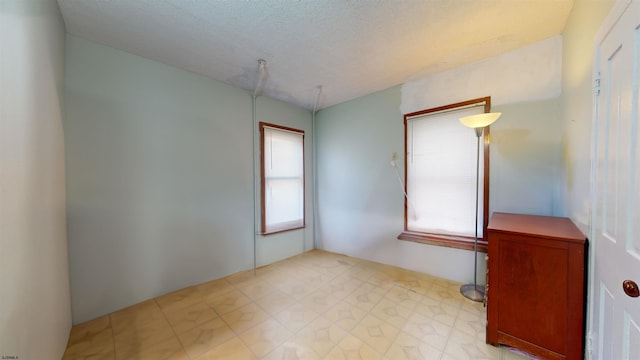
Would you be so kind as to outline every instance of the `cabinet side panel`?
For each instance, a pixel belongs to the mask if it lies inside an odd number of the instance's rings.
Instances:
[[[497,323],[498,330],[561,354],[566,354],[568,329],[567,319],[568,303],[568,255],[566,243],[544,239],[514,235],[503,235],[498,243],[498,272],[500,276],[496,284],[491,285],[498,288],[497,304],[499,311]]]

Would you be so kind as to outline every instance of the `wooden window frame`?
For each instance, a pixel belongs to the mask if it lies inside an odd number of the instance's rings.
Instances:
[[[401,240],[409,241],[439,246],[470,250],[474,249],[475,237],[459,236],[422,232],[417,232],[408,230],[408,200],[405,196],[404,207],[404,231],[397,238]],[[406,114],[404,116],[404,151],[405,157],[404,161],[405,195],[407,191],[408,162],[407,161],[407,127],[409,119],[418,116],[433,114],[476,106],[484,106],[484,113],[491,112],[491,96],[451,104]],[[482,236],[478,238],[478,252],[488,252],[487,230],[489,217],[489,205],[490,155],[489,150],[490,128],[488,125],[484,130],[483,135],[483,165],[484,169],[483,176],[483,214],[482,225],[483,229]]]
[[[304,144],[305,132],[302,130],[264,122],[259,122],[260,140],[260,165],[261,187],[261,235],[271,235],[294,230],[302,229],[306,227],[306,180],[305,157]],[[302,225],[271,231],[267,231],[266,224],[265,189],[266,189],[265,168],[265,154],[264,147],[265,143],[264,139],[265,127],[283,131],[287,131],[300,134],[302,137],[302,163],[303,171],[302,175],[303,191],[303,198]]]

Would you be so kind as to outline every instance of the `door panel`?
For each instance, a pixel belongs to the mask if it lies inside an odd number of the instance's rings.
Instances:
[[[627,297],[621,285],[626,278],[640,283],[640,148],[637,143],[640,133],[638,122],[640,45],[640,4],[632,0],[627,8],[609,30],[601,32],[604,36],[597,42],[596,63],[600,87],[596,100],[594,148],[594,181],[592,229],[591,239],[594,243],[594,256],[593,283],[595,287],[593,326],[594,351],[591,355],[598,359],[640,359],[640,298]]]

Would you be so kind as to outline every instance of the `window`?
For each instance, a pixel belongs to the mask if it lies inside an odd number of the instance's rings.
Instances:
[[[458,121],[461,117],[490,111],[490,97],[486,97],[417,112],[405,115],[405,177],[406,181],[405,216],[405,231],[398,237],[399,239],[472,250],[475,237],[476,175],[476,159],[478,140],[473,129],[467,128]],[[478,234],[480,251],[486,251],[486,242],[483,237],[488,221],[489,148],[488,143],[490,129],[486,127],[480,142],[478,209]]]
[[[261,144],[261,194],[262,198],[261,209],[262,234],[270,234],[305,227],[304,208],[305,199],[304,194],[304,132],[299,130],[260,122]]]

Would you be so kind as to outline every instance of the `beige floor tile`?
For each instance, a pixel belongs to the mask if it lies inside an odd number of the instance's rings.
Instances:
[[[340,341],[347,335],[346,331],[334,324],[329,320],[322,317],[319,317],[308,325],[297,334],[296,340],[311,347],[317,353],[322,356],[326,354]]]
[[[364,317],[367,313],[356,306],[346,302],[347,301],[341,301],[335,305],[323,315],[323,316],[342,328],[347,331],[352,330]]]
[[[486,344],[483,334],[478,334],[475,336],[471,336],[463,332],[457,331],[453,331],[448,340],[444,353],[445,355],[455,359],[500,359],[502,349]]]
[[[229,326],[220,318],[216,318],[179,335],[178,336],[186,351],[192,359],[203,354],[217,346],[235,337],[235,334]]]
[[[386,291],[382,291],[369,283],[365,283],[344,299],[347,302],[358,307],[360,309],[367,312],[371,310],[383,297]]]
[[[116,360],[114,348],[110,350],[88,349],[88,351],[83,352],[79,352],[75,349],[70,349],[68,348],[65,352],[63,356],[62,360]]]
[[[241,339],[257,357],[263,357],[290,338],[293,334],[274,319],[269,319],[253,327],[239,335]]]
[[[200,302],[184,308],[175,308],[165,311],[165,315],[176,334],[179,334],[192,329],[197,326],[218,317],[215,311],[210,308],[205,302]]]
[[[236,334],[241,333],[258,324],[264,321],[270,317],[265,311],[253,303],[250,303],[240,308],[228,313],[222,315],[222,319],[227,323]]]
[[[269,282],[261,279],[254,279],[249,281],[243,282],[235,287],[250,299],[252,300],[256,300],[278,289],[277,287]]]
[[[224,278],[220,279],[213,280],[196,286],[195,287],[200,293],[204,298],[213,297],[235,289],[235,287],[231,284]]]
[[[164,316],[157,303],[153,299],[151,300],[145,301],[112,313],[109,315],[114,334],[122,332],[124,330],[132,328],[136,328],[150,322],[164,319]]]
[[[486,329],[486,313],[478,311],[470,312],[465,310],[461,310],[458,314],[453,327],[458,331],[464,332],[470,335],[474,336],[480,333],[485,333]]]
[[[202,295],[196,287],[190,287],[163,295],[155,299],[161,309],[165,311],[172,310],[180,308],[184,308],[203,301],[204,299]]]
[[[116,360],[122,360],[136,359],[141,360],[188,360],[189,358],[185,352],[179,340],[175,337],[171,337],[152,344],[132,342],[123,347],[116,348]]]
[[[238,337],[235,337],[215,347],[205,354],[195,359],[197,360],[252,360],[257,359],[250,350]]]
[[[108,332],[111,337],[111,322],[109,316],[107,315],[74,326],[71,330],[68,341],[68,345],[73,345],[77,343],[88,341],[103,334],[104,332]]]
[[[391,277],[389,275],[379,271],[375,271],[371,277],[367,281],[367,283],[371,284],[376,287],[380,289],[389,290],[394,287],[397,286],[397,282]]]
[[[268,355],[264,357],[264,360],[322,360],[322,357],[315,352],[310,346],[297,342],[293,339],[289,339],[291,340],[286,341],[268,354]]]
[[[247,271],[243,271],[230,275],[225,278],[226,281],[233,285],[238,285],[255,279],[256,275],[254,274],[253,270],[249,270]]]
[[[445,301],[451,306],[460,306],[465,301],[470,301],[462,296],[460,292],[460,288],[461,284],[450,282],[445,280],[437,279],[433,284],[431,288],[427,291],[426,295],[435,298]]]
[[[347,296],[362,286],[366,281],[346,275],[342,275],[335,278],[328,282],[325,286],[335,292],[343,298]]]
[[[314,284],[304,282],[304,281],[296,279],[291,279],[281,284],[277,285],[278,289],[287,294],[293,297],[294,299],[299,300],[305,297],[317,289]]]
[[[364,342],[356,337],[348,334],[344,339],[329,352],[325,358],[327,360],[340,360],[363,359],[372,360],[383,359],[383,355],[378,353]]]
[[[447,341],[452,330],[452,327],[425,316],[418,313],[414,312],[408,319],[402,330],[407,333],[437,349],[443,351],[445,348]]]
[[[440,359],[442,354],[442,350],[437,349],[407,333],[401,330],[396,339],[391,345],[386,354],[386,358],[396,360],[425,360]]]
[[[459,310],[459,306],[456,304],[452,305],[449,301],[436,298],[429,296],[425,296],[421,302],[416,307],[414,311],[427,317],[433,319],[450,326],[453,326],[457,317]]]
[[[472,313],[476,313],[481,314],[486,317],[486,308],[483,302],[477,302],[466,299],[465,300],[461,301],[460,310],[462,311],[466,311]]]
[[[163,318],[142,323],[143,324],[134,324],[131,326],[118,331],[114,331],[114,340],[116,352],[116,355],[120,356],[121,350],[130,348],[136,346],[142,348],[146,348],[150,346],[164,341],[176,336],[166,319]]]
[[[408,318],[412,313],[411,309],[409,309],[387,298],[383,298],[370,312],[371,314],[384,321],[400,329],[404,326]]]
[[[373,272],[368,267],[364,267],[361,265],[355,265],[349,269],[341,276],[346,276],[362,281],[366,281],[373,276]]]
[[[281,284],[287,281],[292,278],[292,273],[285,268],[278,266],[273,266],[271,270],[257,277],[260,281],[265,281],[271,284],[277,288],[279,284]]]
[[[87,359],[115,359],[115,351],[112,331],[110,325],[108,315],[89,322],[78,325],[72,329],[68,345],[62,360]]]
[[[289,330],[295,333],[310,323],[319,316],[319,314],[303,305],[299,303],[296,303],[284,310],[274,316],[274,318],[278,321],[285,327]]]
[[[323,271],[322,267],[317,269],[308,269],[300,270],[293,274],[296,278],[302,281],[310,284],[314,284],[315,287],[320,287],[333,279],[335,276]]]
[[[73,327],[63,360],[88,359],[236,359],[380,359],[391,360],[414,359],[477,359],[526,360],[527,356],[485,344],[486,313],[482,303],[472,302],[460,295],[458,283],[395,267],[315,250],[257,269],[255,275],[252,270],[177,291],[115,312],[108,315]]]
[[[400,330],[389,323],[371,315],[367,315],[363,319],[350,333],[366,343],[379,353],[384,354],[395,339]]]
[[[269,294],[256,300],[256,304],[268,313],[273,316],[277,314],[291,306],[295,303],[295,299],[291,296],[279,290],[275,290]]]
[[[327,290],[316,290],[298,302],[307,308],[312,310],[319,314],[322,314],[329,310],[333,305],[337,304],[341,300],[339,297]]]
[[[205,300],[208,305],[215,310],[217,314],[222,315],[238,309],[252,302],[248,297],[238,290],[234,289],[235,290],[228,291],[222,294],[214,295],[216,296],[207,297]]]
[[[424,286],[424,282],[420,280],[417,276],[410,275],[402,278],[397,280],[398,286],[413,292],[420,294],[424,294],[428,292],[431,286],[427,287]]]
[[[423,298],[422,294],[416,292],[401,286],[394,286],[385,294],[385,298],[389,299],[402,306],[411,310],[412,310],[421,302]]]

